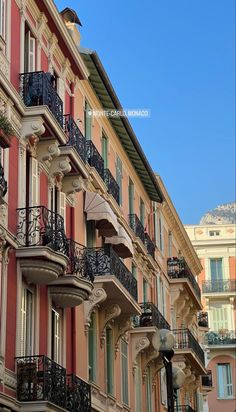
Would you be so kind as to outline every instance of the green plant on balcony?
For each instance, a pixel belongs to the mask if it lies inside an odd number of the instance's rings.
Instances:
[[[1,114],[0,115],[0,146],[4,148],[6,148],[10,147],[11,143],[11,139],[14,134],[14,130],[10,122],[7,118],[7,117]]]

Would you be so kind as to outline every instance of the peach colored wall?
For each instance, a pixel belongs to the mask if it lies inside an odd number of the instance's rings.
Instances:
[[[217,363],[230,363],[232,368],[233,388],[233,396],[235,397],[236,393],[235,392],[235,379],[236,373],[235,360],[233,357],[225,355],[221,355],[223,356],[218,356],[214,358],[210,361],[208,365],[208,369],[212,370],[213,378],[213,389],[210,393],[209,391],[208,400],[209,408],[209,412],[223,411],[224,412],[234,412],[235,410],[235,399],[230,400],[228,399],[220,399],[222,400],[217,399],[218,395],[217,390]]]

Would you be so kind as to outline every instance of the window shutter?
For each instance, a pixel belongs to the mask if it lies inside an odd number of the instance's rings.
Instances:
[[[90,104],[89,106],[88,102],[85,102],[84,120],[84,131],[86,139],[87,140],[91,140],[92,138],[92,114]]]
[[[58,94],[60,97],[63,103],[63,107],[64,107],[65,95],[65,83],[63,79],[59,78],[57,80],[57,90]]]
[[[27,292],[25,288],[23,287],[22,286],[21,303],[21,320],[20,339],[20,356],[24,356],[26,355],[25,351],[26,345],[26,315],[27,297]]]
[[[38,162],[35,158],[31,157],[30,162],[30,194],[29,192],[30,204],[32,206],[37,206],[38,204],[39,190],[38,183],[39,179],[38,178]]]
[[[35,70],[35,38],[31,36],[31,32],[29,30],[26,34],[25,41],[26,41],[25,46],[25,56],[26,60],[25,65],[26,71],[30,72],[34,72]]]
[[[0,0],[0,34],[5,40],[5,33],[6,17],[6,1],[4,0]]]
[[[64,192],[60,192],[60,210],[59,208],[60,212],[61,217],[62,216],[64,220],[64,226],[66,231],[66,194]]]

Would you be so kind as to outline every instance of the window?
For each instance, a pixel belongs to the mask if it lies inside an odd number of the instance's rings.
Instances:
[[[217,364],[217,371],[218,391],[218,397],[223,399],[227,398],[231,398],[233,395],[232,374],[231,366],[230,363],[226,363],[222,364]]]
[[[118,155],[117,157],[116,160],[116,180],[118,184],[119,188],[119,200],[121,206],[122,204],[122,162]]]
[[[106,381],[107,393],[109,394],[113,394],[113,347],[113,342],[112,329],[108,328],[106,330]]]
[[[144,304],[146,302],[148,302],[148,284],[146,280],[144,278],[143,280],[143,300]]]
[[[122,339],[121,342],[121,359],[122,379],[122,402],[127,405],[128,405],[129,401],[129,397],[128,392],[129,394],[128,381],[128,345],[126,341]]]
[[[213,281],[222,280],[223,278],[223,271],[222,262],[222,258],[214,258],[210,259],[210,266],[211,280]]]
[[[154,228],[154,230],[155,242],[156,246],[159,247],[159,232],[158,221],[159,221],[158,217],[158,213],[155,203],[153,206]]]
[[[104,162],[104,168],[107,169],[108,167],[108,140],[106,136],[104,134],[102,137],[102,155]]]
[[[96,382],[97,359],[97,324],[96,313],[91,314],[91,320],[89,330],[89,337],[88,341],[89,345],[89,380],[95,382]]]
[[[0,0],[0,36],[4,39],[5,39],[6,32],[5,34],[6,27],[6,0]]]
[[[132,263],[132,269],[131,267],[132,274],[137,281],[137,268],[133,262]]]
[[[91,220],[90,221],[86,221],[86,231],[87,247],[93,247],[95,246],[96,234],[96,230],[95,221]]]
[[[140,197],[140,220],[144,228],[145,224],[145,206],[143,201]]]
[[[170,231],[168,234],[168,256],[171,257],[172,257],[172,234]]]
[[[52,358],[55,362],[60,363],[61,361],[61,321],[62,323],[61,315],[59,312],[54,309],[52,309],[51,316],[51,356]]]
[[[21,302],[21,320],[20,343],[20,356],[31,356],[33,353],[33,295],[31,291],[23,285],[22,289]]]
[[[138,356],[137,365],[135,376],[135,412],[143,412],[142,407],[142,375],[141,362],[141,358],[142,357]]]
[[[91,140],[92,138],[92,111],[90,106],[86,100],[85,104],[84,117],[84,131],[86,140]]]
[[[131,179],[129,178],[128,194],[129,196],[129,214],[134,214],[134,185]]]
[[[24,63],[25,68],[25,72],[34,72],[35,70],[35,62],[36,58],[35,47],[35,39],[32,35],[30,31],[31,30],[27,30],[25,36],[25,59]]]
[[[214,230],[210,230],[209,232],[209,236],[219,236],[220,235],[220,231]]]
[[[152,398],[151,400],[152,391],[151,378],[150,373],[150,369],[148,366],[147,371],[146,388],[146,400],[147,412],[152,412]]]

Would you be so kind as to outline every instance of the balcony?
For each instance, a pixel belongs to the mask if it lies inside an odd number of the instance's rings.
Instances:
[[[201,292],[198,284],[190,269],[185,261],[185,259],[183,258],[172,257],[167,260],[167,264],[168,274],[169,277],[172,281],[172,283],[178,282],[183,279],[189,282],[191,289],[192,287],[193,294],[197,299],[199,308],[201,308]]]
[[[4,170],[0,162],[0,199],[4,197],[6,195],[7,191],[7,183],[4,177]]]
[[[106,290],[107,296],[110,299],[114,302],[117,301],[123,310],[131,314],[140,314],[140,309],[137,303],[137,281],[110,245],[105,245],[104,247],[98,248],[86,248],[86,272],[88,276],[95,279],[95,284],[102,284],[102,287]]]
[[[120,196],[119,193],[120,191],[118,183],[116,181],[111,173],[109,169],[104,169],[104,181],[107,187],[109,195],[110,193],[116,201],[119,206],[119,200]]]
[[[174,408],[174,412],[196,412],[195,409],[194,409],[189,405],[176,405]]]
[[[212,380],[212,371],[210,370],[208,370],[206,375],[202,375],[201,379],[202,387],[210,388],[208,389],[211,390],[213,385]]]
[[[231,293],[236,292],[236,280],[234,279],[222,279],[220,280],[209,280],[203,281],[202,286],[202,293],[206,294],[217,293]]]
[[[86,143],[86,159],[88,163],[91,167],[94,167],[100,176],[103,181],[104,181],[104,161],[102,157],[95,146],[91,140],[87,140]]]
[[[139,316],[135,317],[134,322],[134,326],[137,327],[146,327],[153,326],[158,328],[159,329],[166,329],[170,330],[170,326],[169,324],[164,317],[153,303],[148,302],[148,303],[145,302],[140,304],[141,309],[143,313]]]
[[[67,402],[66,409],[71,412],[76,412],[80,411],[87,412],[91,412],[91,389],[89,384],[76,376],[72,374],[73,375],[67,375]]]
[[[171,332],[173,332],[175,339],[175,344],[174,348],[175,350],[175,354],[183,354],[187,357],[189,358],[190,362],[191,362],[195,363],[198,367],[200,369],[204,371],[203,373],[205,373],[205,359],[204,352],[200,345],[189,329],[175,329]]]
[[[148,233],[145,232],[145,245],[149,255],[151,255],[153,258],[154,260],[155,256],[155,246],[150,237],[148,234]]]
[[[219,347],[226,348],[226,346],[235,346],[236,342],[236,331],[232,330],[222,329],[223,330],[215,331],[211,331],[205,334],[205,341],[206,345]]]
[[[17,231],[16,236],[19,243],[19,247],[16,252],[16,256],[21,258],[20,263],[23,273],[29,282],[37,284],[46,284],[56,279],[68,265],[68,245],[64,228],[64,220],[60,215],[50,210],[43,206],[36,206],[32,207],[17,209],[18,219]]]
[[[43,355],[44,356],[33,356],[16,358],[17,372],[17,399],[21,402],[32,402],[47,401],[62,408],[66,409],[67,392],[66,381],[66,369],[59,365],[49,358]]]
[[[145,244],[145,231],[143,226],[141,222],[136,214],[130,214],[129,217],[129,224],[131,228],[137,237],[139,237],[141,241]]]
[[[86,248],[78,243],[71,239],[68,239],[67,243],[68,245],[68,254],[69,262],[67,267],[66,274],[60,276],[54,281],[50,285],[50,292],[52,299],[56,306],[64,308],[73,307],[80,305],[84,300],[88,299],[92,291],[94,278],[92,273],[87,272],[86,263]]]
[[[67,145],[65,146],[69,146],[74,147],[77,153],[83,161],[84,163],[86,160],[86,142],[85,138],[81,132],[79,128],[70,114],[64,115],[63,122],[64,131],[67,137]]]
[[[208,312],[205,312],[201,311],[203,312],[198,312],[198,326],[200,327],[207,328],[209,327],[208,320]]]
[[[46,356],[42,355],[43,356],[33,356],[16,358],[17,376],[17,399],[21,402],[31,402],[29,403],[45,401],[70,412],[75,412],[80,411],[87,412],[91,412],[91,396],[90,385],[75,375],[66,375],[66,369],[61,366]]]
[[[25,73],[20,74],[20,91],[22,98],[24,102],[27,107],[46,105],[49,109],[61,127],[63,129],[63,103],[61,99],[57,93],[52,81],[53,77],[50,77],[50,73],[45,73],[42,71],[33,72]]]

